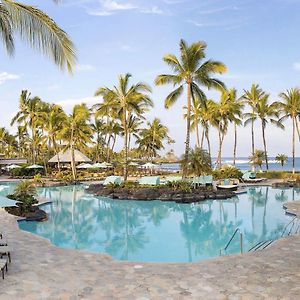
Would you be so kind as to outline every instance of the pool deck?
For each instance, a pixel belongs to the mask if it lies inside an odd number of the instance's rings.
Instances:
[[[62,299],[76,300],[83,299],[137,299],[141,300],[152,299],[158,300],[179,299],[299,299],[300,291],[300,235],[287,237],[274,242],[271,247],[263,251],[226,256],[196,263],[178,263],[174,264],[152,263],[138,263],[117,261],[104,254],[94,254],[82,251],[55,247],[48,240],[24,231],[19,230],[15,217],[0,209],[0,228],[7,238],[12,250],[12,262],[9,266],[9,271],[4,280],[0,279],[0,299],[31,299],[55,300]],[[296,212],[300,217],[300,200]]]

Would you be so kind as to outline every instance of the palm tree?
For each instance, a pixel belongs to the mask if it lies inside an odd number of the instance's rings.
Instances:
[[[254,166],[255,169],[255,166],[259,166],[261,170],[262,168],[263,161],[265,157],[265,154],[263,150],[258,150],[257,148],[254,152],[254,155],[250,156],[249,159],[250,163]]]
[[[280,118],[280,122],[290,118],[292,122],[292,157],[293,175],[295,172],[295,130],[297,129],[298,134],[300,137],[300,134],[297,125],[297,117],[299,116],[300,108],[300,89],[298,88],[293,88],[284,92],[279,95],[282,100],[281,104],[280,105],[280,114],[284,115]]]
[[[44,125],[44,129],[47,133],[46,142],[48,142],[48,154],[52,145],[54,150],[54,151],[57,156],[58,160],[58,168],[60,173],[60,170],[59,147],[57,143],[59,132],[62,130],[67,117],[61,106],[60,106],[56,104],[46,104],[44,107],[45,112],[46,112]]]
[[[76,60],[74,50],[74,46],[72,42],[65,31],[64,31],[46,14],[40,10],[32,6],[11,0],[0,0],[0,31],[3,43],[9,55],[13,55],[15,48],[14,38],[16,33],[20,34],[21,38],[31,45],[35,49],[37,49],[49,57],[62,69],[67,68],[69,72],[71,72]]]
[[[161,123],[160,119],[156,118],[151,122],[147,122],[148,127],[140,130],[140,134],[135,143],[139,145],[139,149],[143,149],[145,153],[147,153],[149,159],[152,159],[157,156],[157,151],[164,149],[164,147],[163,143],[165,140],[169,143],[172,142],[168,134],[168,128]]]
[[[251,123],[251,131],[252,151],[252,156],[254,155],[255,149],[254,128],[254,122],[256,118],[255,109],[257,105],[257,104],[265,95],[265,94],[262,90],[257,84],[252,84],[251,89],[249,90],[244,90],[244,95],[242,96],[245,101],[249,106],[251,110],[251,113],[248,113],[244,115],[247,119],[244,124],[246,126],[250,121]]]
[[[194,43],[189,46],[184,40],[180,40],[180,57],[178,58],[172,54],[168,54],[164,56],[163,60],[171,67],[174,72],[173,74],[164,74],[158,75],[155,81],[156,85],[172,84],[178,87],[167,96],[165,100],[165,107],[170,108],[178,99],[182,94],[184,90],[184,86],[186,85],[187,95],[187,100],[186,104],[187,112],[187,117],[185,151],[185,159],[187,162],[190,148],[190,134],[191,98],[197,96],[201,99],[207,99],[203,91],[200,87],[213,88],[220,90],[223,90],[225,86],[221,81],[210,76],[216,73],[222,73],[226,71],[226,66],[222,63],[217,61],[209,60],[202,62],[205,57],[206,44],[203,42],[198,42]],[[186,166],[184,164],[183,177],[186,178],[187,172]]]
[[[211,172],[211,160],[209,155],[207,151],[197,147],[196,148],[191,150],[189,157],[189,159],[187,162],[183,160],[183,164],[187,165],[188,172],[193,174],[197,176]]]
[[[270,95],[266,94],[264,96],[260,98],[256,105],[255,110],[257,116],[261,121],[262,135],[264,148],[266,167],[267,171],[269,169],[268,162],[267,147],[266,143],[265,130],[266,126],[269,121],[273,124],[282,129],[285,127],[282,124],[278,119],[279,115],[279,104],[278,102],[274,102],[270,104],[268,102],[269,96]]]
[[[16,122],[25,126],[29,126],[31,128],[31,132],[32,146],[31,144],[32,152],[32,160],[34,164],[36,161],[36,150],[37,146],[36,139],[38,129],[41,124],[43,124],[43,120],[45,119],[46,114],[43,110],[43,103],[39,97],[35,97],[31,98],[31,94],[27,90],[23,90],[21,93],[19,106],[19,110],[13,119],[12,118],[11,125],[12,125]]]
[[[75,153],[75,148],[83,149],[88,143],[92,143],[92,135],[93,133],[91,125],[88,123],[90,119],[90,112],[85,103],[79,105],[75,105],[71,114],[67,116],[63,127],[60,133],[60,137],[67,141],[67,146],[71,151],[71,164],[73,180],[76,181]]]
[[[117,114],[120,117],[124,131],[124,181],[127,181],[128,171],[128,122],[132,114],[140,116],[147,110],[149,106],[153,106],[152,101],[147,94],[151,92],[151,88],[147,84],[140,82],[133,85],[129,86],[129,81],[131,76],[128,72],[127,74],[119,76],[118,86],[114,86],[112,89],[107,87],[101,87],[95,92],[95,96],[102,96],[104,100],[110,102],[112,106],[116,108]]]
[[[281,164],[283,170],[283,168],[284,164],[288,162],[288,156],[284,154],[278,154],[275,158],[276,161]]]

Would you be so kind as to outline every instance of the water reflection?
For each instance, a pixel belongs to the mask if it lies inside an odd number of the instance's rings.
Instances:
[[[84,249],[95,252],[105,252],[118,259],[142,261],[195,261],[219,255],[219,250],[225,246],[235,229],[239,226],[244,234],[244,249],[248,249],[259,241],[276,238],[280,236],[284,226],[289,219],[282,208],[282,203],[290,199],[300,191],[295,189],[274,189],[270,187],[257,187],[249,188],[247,193],[231,199],[220,201],[207,201],[193,205],[154,201],[150,202],[140,201],[117,201],[85,194],[83,187],[77,186],[50,188],[41,189],[40,193],[44,196],[52,199],[53,203],[44,207],[49,213],[49,220],[43,223],[25,222],[20,223],[21,228],[45,237],[61,247]],[[230,246],[229,253],[240,252],[239,238],[235,238]]]

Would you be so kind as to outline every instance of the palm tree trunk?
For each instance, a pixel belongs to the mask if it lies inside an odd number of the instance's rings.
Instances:
[[[111,149],[113,153],[114,149],[116,141],[116,134],[114,134],[112,147]]]
[[[251,123],[251,130],[252,144],[252,156],[254,156],[255,151],[254,136],[254,121],[252,118]],[[254,115],[254,110],[253,113]]]
[[[186,179],[187,177],[187,169],[189,156],[190,146],[190,124],[191,106],[191,83],[188,83],[187,88],[187,117],[186,136],[186,140],[185,145],[186,143],[185,149],[184,160],[185,162],[183,166],[183,179]]]
[[[233,164],[235,167],[236,163],[236,159],[237,143],[237,125],[238,124],[234,123],[234,143],[233,158]]]
[[[205,131],[204,127],[202,131],[201,142],[201,149],[203,149],[204,139]]]
[[[207,140],[208,151],[210,159],[211,161],[211,146],[210,145],[209,132],[207,127],[205,130],[206,141]]]
[[[295,173],[295,117],[292,117],[293,126],[292,141],[292,171],[294,175]]]
[[[196,127],[196,133],[197,143],[197,147],[200,147],[200,142],[199,129],[199,125],[197,122]]]
[[[36,156],[35,141],[35,133],[34,122],[32,125],[32,160],[34,165],[36,162],[35,156]]]
[[[127,181],[128,173],[128,132],[127,127],[126,112],[127,112],[125,107],[123,107],[123,119],[124,137],[124,179],[125,183]]]
[[[57,156],[58,169],[59,173],[61,172],[60,161],[59,150],[58,152],[57,145],[54,137],[53,141],[53,145],[55,153]]]
[[[73,138],[73,127],[71,130],[71,142],[70,146],[71,154],[71,165],[73,180],[76,181],[76,174],[75,157],[74,145]]]
[[[265,127],[262,121],[262,133],[264,148],[265,155],[266,167],[267,171],[269,169],[268,162],[267,148],[266,144],[265,131]]]

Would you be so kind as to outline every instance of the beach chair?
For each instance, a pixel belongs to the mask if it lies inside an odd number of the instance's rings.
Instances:
[[[159,185],[160,183],[160,177],[158,176],[143,176],[145,177],[141,177],[138,181],[139,185]]]
[[[247,171],[249,172],[245,172],[242,177],[243,181],[249,183],[253,182],[254,183],[260,182],[264,180],[264,178],[258,178],[256,177],[256,173],[251,171]]]
[[[3,280],[4,278],[4,274],[6,270],[6,274],[8,270],[7,261],[6,259],[0,259],[0,268],[2,275]]]
[[[205,184],[208,185],[212,185],[213,183],[213,176],[211,175],[206,175],[205,177],[204,175]]]
[[[121,185],[122,181],[122,178],[119,176],[110,176],[106,177],[106,178],[103,183],[104,186],[111,184],[116,185]]]
[[[204,176],[195,176],[193,179],[192,183],[194,187],[195,188],[199,186],[205,186],[206,184],[206,182]]]
[[[165,182],[168,182],[166,183],[171,182],[178,182],[182,181],[182,177],[180,176],[167,176],[165,180]]]
[[[9,260],[9,263],[11,263],[11,248],[7,246],[0,246],[0,258],[4,257],[3,256],[3,255],[7,255]]]

